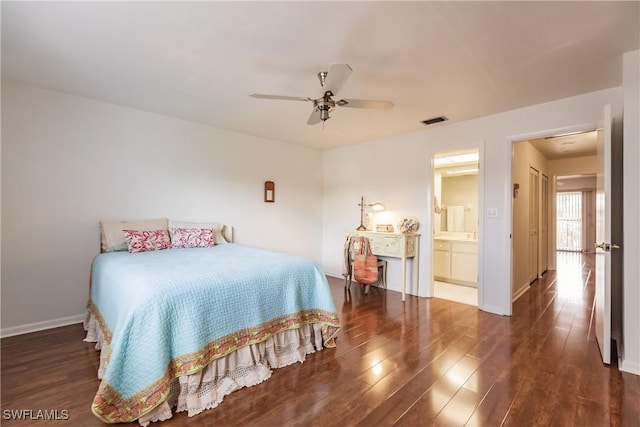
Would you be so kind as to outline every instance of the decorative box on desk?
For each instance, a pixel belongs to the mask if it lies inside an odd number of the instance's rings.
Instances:
[[[369,239],[372,253],[377,256],[385,257],[400,258],[402,261],[402,300],[405,301],[406,287],[406,267],[408,258],[414,258],[412,268],[413,274],[412,283],[417,287],[419,274],[419,243],[420,233],[386,233],[367,231],[354,231],[346,234],[348,235],[363,236]]]

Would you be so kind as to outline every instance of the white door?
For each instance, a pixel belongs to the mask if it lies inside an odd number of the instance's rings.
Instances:
[[[539,216],[538,215],[539,209],[538,182],[539,172],[534,168],[530,167],[529,174],[529,271],[529,282],[533,282],[538,276],[538,229],[539,225],[538,220]]]
[[[611,234],[611,113],[611,109],[608,104],[604,109],[604,126],[597,131],[597,156],[599,164],[597,178],[596,209],[596,283],[595,306],[595,332],[603,362],[609,365],[611,356]]]

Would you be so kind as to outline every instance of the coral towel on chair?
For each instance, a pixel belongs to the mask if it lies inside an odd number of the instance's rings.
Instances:
[[[360,237],[360,249],[354,260],[354,278],[356,282],[365,285],[369,285],[377,283],[378,277],[377,257],[371,254],[368,238]]]

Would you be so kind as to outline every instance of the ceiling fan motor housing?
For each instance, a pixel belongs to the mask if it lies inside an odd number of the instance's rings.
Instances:
[[[333,95],[331,91],[327,91],[322,98],[320,98],[314,101],[315,107],[319,111],[321,120],[324,121],[328,120],[330,118],[329,113],[335,106],[336,103],[331,98]]]

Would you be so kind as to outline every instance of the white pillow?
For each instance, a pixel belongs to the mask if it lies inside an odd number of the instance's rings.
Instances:
[[[130,230],[143,231],[168,230],[168,222],[167,218],[152,219],[137,221],[100,221],[101,243],[102,252],[127,251],[128,247],[124,232],[125,229]]]
[[[219,223],[199,222],[194,222],[171,220],[171,218],[168,222],[168,226],[170,231],[174,228],[199,229],[213,229],[214,233],[214,244],[219,244],[228,243],[224,236],[225,229],[225,225]],[[173,241],[173,235],[172,238]]]

